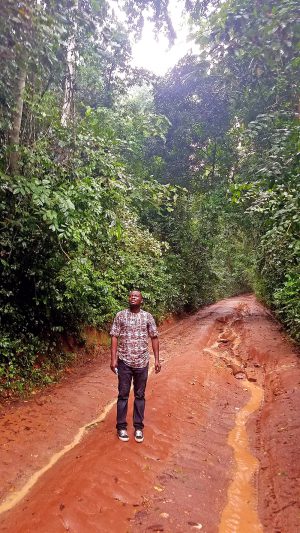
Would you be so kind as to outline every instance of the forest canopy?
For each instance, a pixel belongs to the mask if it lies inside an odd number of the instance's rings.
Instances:
[[[167,1],[153,0],[114,2],[126,11],[127,23],[122,23],[114,12],[113,3],[105,0],[2,0],[0,26],[0,135],[1,277],[0,388],[24,388],[28,382],[47,380],[47,369],[64,362],[61,340],[64,335],[81,336],[85,324],[106,329],[114,314],[126,304],[128,291],[136,287],[143,292],[146,306],[159,320],[169,314],[190,311],[218,299],[251,291],[273,309],[295,339],[300,340],[299,203],[299,7],[294,0],[185,1],[185,9],[190,18],[194,37],[202,52],[186,55],[164,78],[132,65],[132,40],[139,35],[145,18],[151,16],[157,32],[165,32],[172,44],[175,36]]]

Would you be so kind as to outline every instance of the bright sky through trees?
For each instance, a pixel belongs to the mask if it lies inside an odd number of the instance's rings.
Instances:
[[[141,40],[133,45],[133,61],[136,66],[145,68],[154,72],[155,74],[162,75],[175,65],[179,59],[185,55],[191,48],[191,44],[188,40],[188,29],[187,18],[183,14],[183,1],[173,0],[170,3],[170,12],[173,24],[177,35],[177,39],[172,47],[169,46],[168,38],[164,35],[155,36],[153,24],[148,21],[146,21]]]
[[[180,58],[184,56],[188,51],[195,48],[194,43],[188,41],[188,22],[187,17],[183,12],[184,1],[180,0],[171,0],[169,9],[171,17],[177,36],[177,38],[173,46],[170,47],[167,36],[162,35],[155,36],[154,26],[150,21],[146,21],[143,31],[141,40],[133,45],[133,63],[138,67],[144,68],[152,71],[158,75],[163,75],[178,62]]]

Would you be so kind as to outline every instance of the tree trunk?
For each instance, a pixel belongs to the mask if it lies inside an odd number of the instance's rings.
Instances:
[[[15,106],[12,117],[12,125],[9,138],[9,143],[11,147],[11,151],[9,159],[9,170],[10,174],[15,175],[18,169],[19,149],[20,134],[22,118],[23,111],[24,93],[26,82],[26,78],[27,70],[25,66],[20,69],[19,74],[17,81],[17,86]]]
[[[67,69],[65,83],[64,98],[61,121],[62,126],[66,127],[74,116],[75,107],[74,102],[75,81],[76,67],[76,31],[77,27],[76,22],[74,22],[72,32],[68,39],[67,46]],[[75,13],[78,9],[78,0],[76,0],[73,9]]]

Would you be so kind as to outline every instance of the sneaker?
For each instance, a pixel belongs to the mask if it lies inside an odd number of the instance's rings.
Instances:
[[[119,440],[124,441],[122,442],[127,442],[129,439],[129,437],[126,429],[121,429],[117,431],[117,433]]]
[[[144,438],[143,431],[140,429],[136,429],[135,432],[135,441],[141,443],[139,442],[143,442]]]

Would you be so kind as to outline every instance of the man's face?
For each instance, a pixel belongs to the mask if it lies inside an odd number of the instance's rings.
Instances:
[[[137,291],[132,291],[129,295],[129,304],[134,306],[142,304],[143,300],[141,292]]]

